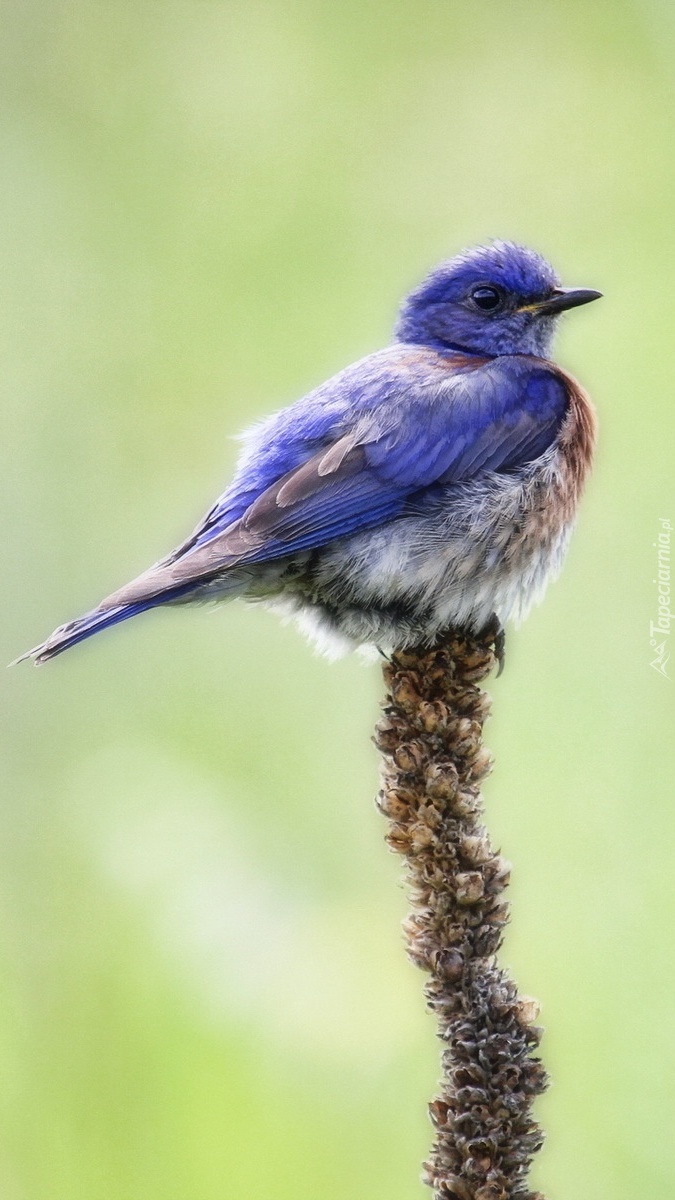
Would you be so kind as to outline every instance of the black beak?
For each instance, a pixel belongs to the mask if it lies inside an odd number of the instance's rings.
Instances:
[[[543,315],[555,315],[572,308],[583,305],[602,297],[602,293],[598,291],[589,289],[572,289],[556,288],[550,297],[543,301],[532,305],[532,310]]]

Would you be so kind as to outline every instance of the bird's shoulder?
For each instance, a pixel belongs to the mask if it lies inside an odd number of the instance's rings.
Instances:
[[[446,403],[449,418],[463,408],[477,408],[486,398],[491,407],[519,403],[532,404],[547,400],[555,405],[567,394],[567,378],[552,362],[527,355],[489,357],[458,350],[441,351],[423,345],[396,343],[351,363],[298,400],[245,430],[240,436],[243,448],[238,468],[246,473],[259,467],[267,475],[270,469],[283,473],[293,468],[308,453],[313,453],[348,432],[358,422],[373,417],[386,423],[387,413],[397,420],[402,405],[409,404],[413,410]]]
[[[294,402],[248,427],[238,437],[242,447],[232,487],[255,488],[268,483],[300,465],[309,457],[354,429],[357,424],[368,425],[372,419],[386,425],[388,415],[395,421],[402,402],[424,401],[439,391],[453,375],[476,365],[468,362],[468,356],[445,356],[430,348],[396,343],[371,353],[344,368]]]

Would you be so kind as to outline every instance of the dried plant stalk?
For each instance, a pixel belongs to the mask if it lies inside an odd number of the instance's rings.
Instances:
[[[536,1002],[518,995],[515,985],[495,960],[509,912],[501,896],[509,880],[509,865],[493,851],[483,824],[480,784],[490,770],[491,759],[482,742],[482,729],[491,707],[488,695],[477,686],[495,665],[495,630],[477,636],[455,631],[434,648],[395,652],[383,669],[388,692],[375,740],[383,756],[382,787],[377,804],[390,823],[386,842],[406,860],[412,911],[403,924],[411,960],[431,975],[425,989],[429,1008],[437,1017],[439,1037],[444,1044],[440,1093],[429,1105],[436,1138],[422,1176],[439,1200],[544,1200],[528,1188],[527,1177],[532,1157],[542,1144],[542,1133],[530,1110],[535,1097],[545,1091],[548,1077],[535,1053],[542,1031],[533,1024],[539,1011]]]

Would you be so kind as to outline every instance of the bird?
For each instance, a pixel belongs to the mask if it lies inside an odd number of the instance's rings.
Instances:
[[[500,240],[469,248],[434,267],[401,305],[392,343],[352,364],[297,401],[247,430],[232,481],[183,543],[86,614],[58,627],[48,638],[21,657],[42,664],[98,632],[158,606],[236,598],[262,603],[295,620],[320,650],[334,656],[357,648],[389,654],[395,649],[432,645],[451,628],[477,633],[495,625],[501,640],[506,622],[520,622],[561,568],[597,440],[595,407],[580,383],[550,358],[555,329],[562,313],[600,298],[598,290],[563,287],[554,269],[536,250]]]

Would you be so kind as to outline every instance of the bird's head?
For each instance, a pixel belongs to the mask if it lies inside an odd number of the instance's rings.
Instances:
[[[564,289],[552,267],[537,252],[513,243],[497,241],[492,244],[467,250],[434,268],[422,283],[403,303],[396,331],[398,340],[444,349],[455,348],[486,355],[527,354],[548,357],[558,316],[566,310],[599,298],[601,293],[586,289]]]

